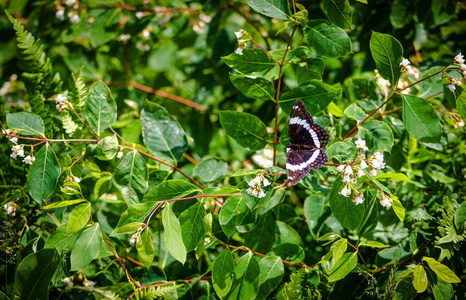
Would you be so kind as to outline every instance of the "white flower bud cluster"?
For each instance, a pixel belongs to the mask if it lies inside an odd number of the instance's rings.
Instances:
[[[393,202],[392,198],[391,198],[388,196],[384,194],[380,200],[380,204],[384,207],[389,208],[391,207]]]
[[[65,0],[65,7],[69,7],[70,11],[66,14],[71,23],[79,23],[81,20],[78,13],[79,5],[77,1],[78,0]],[[56,12],[55,14],[56,18],[62,21],[65,20],[65,12],[66,8],[59,4],[59,5],[56,6]]]
[[[459,66],[459,68],[463,77],[463,79],[466,79],[466,66],[464,57],[460,52],[459,54],[455,56],[454,60],[454,64],[460,65]]]
[[[252,156],[252,160],[260,167],[265,169],[273,166],[273,151],[270,149],[264,149]]]
[[[67,289],[68,289],[74,286],[74,284],[71,278],[69,277],[67,277],[60,280],[64,283],[65,283]]]
[[[60,112],[61,112],[66,109],[70,107],[70,103],[67,99],[63,94],[59,94],[55,96],[55,100],[57,104],[56,107],[59,111]]]
[[[388,96],[389,88],[391,85],[389,81],[384,79],[377,70],[374,70],[375,75],[377,80],[377,84],[380,88],[385,97],[387,97]]]
[[[204,30],[205,32],[206,25],[210,23],[212,18],[209,16],[203,13],[202,12],[199,16],[199,21],[195,21],[193,27],[193,31],[194,31],[199,34],[203,33]]]
[[[144,225],[140,227],[136,230],[138,231],[132,235],[129,241],[130,244],[134,244],[138,242],[139,240],[140,235],[142,231],[145,227]]]
[[[267,186],[271,184],[269,180],[264,177],[263,173],[259,173],[258,175],[249,182],[249,188],[245,191],[249,194],[253,196],[258,198],[262,198],[265,197],[265,193],[262,189],[262,186],[266,187]]]
[[[13,218],[16,214],[16,205],[15,203],[11,201],[11,202],[6,203],[4,206],[4,208],[7,214],[11,215]]]
[[[18,140],[18,138],[14,136],[10,136],[16,134],[10,129],[3,129],[2,131],[3,135],[7,136],[7,137],[13,144],[17,144]]]
[[[247,33],[245,30],[241,29],[237,32],[235,32],[236,38],[237,36],[238,43],[238,47],[235,51],[235,53],[239,55],[243,55],[243,49],[247,47],[247,45],[245,41],[240,39]]]
[[[402,67],[402,71],[406,71],[406,74],[409,76],[413,76],[415,79],[419,79],[420,73],[419,69],[410,65],[410,61],[408,59],[404,58],[400,64],[401,69]]]

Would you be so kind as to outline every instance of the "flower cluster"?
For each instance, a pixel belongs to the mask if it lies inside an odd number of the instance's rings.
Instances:
[[[64,283],[65,283],[67,289],[71,288],[71,286],[72,288],[74,284],[71,278],[69,277],[67,277],[60,280]]]
[[[461,71],[463,79],[466,79],[466,66],[464,57],[460,52],[459,54],[455,56],[454,60],[454,64],[460,65],[459,66],[459,67]]]
[[[377,84],[380,88],[381,89],[384,96],[386,97],[388,96],[389,88],[391,85],[389,81],[384,79],[377,70],[374,70],[375,76],[377,80]]]
[[[9,202],[4,205],[4,208],[7,214],[11,215],[13,218],[16,214],[16,207],[17,207],[15,203],[13,202]]]
[[[380,200],[380,204],[384,207],[389,208],[391,207],[393,202],[392,198],[391,198],[388,196],[384,194],[383,194],[382,198]]]
[[[260,167],[265,169],[270,167],[273,166],[273,151],[270,149],[264,149],[252,156],[252,160]]]
[[[262,189],[262,186],[266,187],[267,186],[271,184],[269,180],[264,177],[263,173],[259,173],[256,177],[249,182],[249,188],[245,191],[249,194],[258,198],[262,198],[265,197],[265,193]]]
[[[70,107],[70,103],[67,99],[63,94],[57,94],[54,99],[56,102],[57,103],[56,108],[61,112],[66,109]]]
[[[8,129],[4,130],[6,129],[2,130],[2,132],[13,144],[17,144],[18,140],[19,139],[15,136],[11,136],[16,134],[10,129]]]
[[[78,23],[81,21],[77,11],[79,7],[78,1],[76,0],[66,0],[65,2],[65,6],[70,8],[71,9],[68,13],[67,16],[71,23]],[[56,11],[55,15],[57,19],[61,20],[65,20],[65,12],[66,8],[60,5],[56,6]]]
[[[237,32],[235,32],[236,38],[237,36],[238,43],[238,47],[235,51],[235,53],[239,55],[243,55],[243,48],[244,50],[247,46],[245,40],[241,40],[241,38],[247,33],[245,30],[241,29]]]
[[[456,79],[457,78],[450,78],[450,85],[449,83],[448,87],[451,92],[454,92],[456,89],[456,85],[458,86],[462,86],[462,82],[461,81]]]
[[[408,59],[404,58],[400,64],[401,69],[402,67],[402,71],[406,71],[406,73],[408,76],[412,76],[417,79],[419,79],[420,73],[419,69],[410,65],[410,61]]]
[[[130,244],[134,244],[138,242],[139,240],[139,238],[143,229],[144,229],[144,225],[140,227],[136,230],[138,231],[132,235],[129,241]]]
[[[192,27],[194,32],[198,33],[199,34],[203,33],[204,30],[205,32],[206,25],[210,23],[212,18],[209,16],[203,13],[202,12],[199,16],[199,21],[195,21]]]

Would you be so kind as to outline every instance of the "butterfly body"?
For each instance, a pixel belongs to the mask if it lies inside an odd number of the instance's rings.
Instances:
[[[290,143],[287,147],[287,154],[286,167],[288,180],[294,185],[307,175],[311,170],[319,168],[328,161],[328,157],[323,148],[328,144],[329,136],[323,127],[314,123],[312,117],[301,100],[296,100],[293,106],[290,117],[289,126],[289,135]]]

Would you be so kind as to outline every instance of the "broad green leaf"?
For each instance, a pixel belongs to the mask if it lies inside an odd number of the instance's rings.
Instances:
[[[246,96],[253,99],[263,101],[268,100],[275,101],[275,88],[272,82],[261,77],[253,76],[249,76],[238,74],[234,74],[230,73],[230,79],[235,87],[239,90]]]
[[[277,256],[269,256],[261,259],[259,263],[260,274],[259,277],[259,291],[256,299],[266,299],[269,294],[277,288],[281,281],[283,277],[284,273],[284,268],[282,260]]]
[[[428,274],[429,282],[431,283],[433,295],[434,295],[434,299],[454,299],[454,295],[455,293],[451,283],[446,282],[443,280],[437,277],[433,278],[435,276],[432,276],[432,272],[427,269],[425,270],[430,272]]]
[[[304,211],[304,216],[306,217],[306,221],[310,231],[313,232],[314,228],[320,223],[319,219],[324,213],[325,199],[323,195],[319,194],[313,194],[305,198],[303,207]]]
[[[284,201],[285,196],[286,188],[280,188],[275,191],[275,192],[270,198],[263,206],[260,211],[260,215],[262,215]]]
[[[238,72],[245,75],[256,76],[264,76],[269,72],[276,67],[278,67],[278,63],[262,50],[260,49],[244,49],[242,55],[240,55],[233,53],[229,55],[222,58],[226,65]]]
[[[438,143],[440,140],[441,132],[440,121],[433,107],[428,102],[421,98],[413,95],[402,95],[403,103],[403,122],[407,131],[415,138],[421,142],[434,143]]]
[[[200,192],[200,188],[184,180],[178,179],[172,180],[167,180],[156,186],[147,193],[144,197],[144,201],[150,201],[150,202],[166,200],[177,199],[182,198],[194,193],[198,194]]]
[[[148,172],[146,163],[140,154],[136,151],[132,151],[125,155],[123,159],[119,163],[113,177],[115,183],[119,188],[126,203],[129,206],[140,202],[148,187]]]
[[[457,229],[460,229],[466,219],[466,202],[462,202],[458,209],[457,210],[455,216],[455,225]]]
[[[236,231],[235,227],[241,223],[249,212],[247,205],[242,195],[233,196],[228,198],[225,202],[224,206],[221,208],[219,216],[219,222],[225,234],[229,237]]]
[[[278,233],[277,231],[278,236],[276,242],[276,244],[292,244],[301,245],[303,242],[300,235],[299,234],[291,225],[281,221],[276,221],[277,229],[275,229],[276,232],[278,228]]]
[[[203,225],[203,220],[206,215],[204,204],[201,202],[197,202],[182,213],[180,214],[179,219],[181,226],[181,231],[183,239],[184,244],[187,252],[194,250],[199,244],[204,236],[205,232]]]
[[[461,282],[461,281],[455,273],[449,268],[445,265],[430,257],[423,257],[422,260],[427,262],[427,263],[432,271],[434,271],[439,278],[449,283],[457,283]]]
[[[285,0],[246,0],[247,4],[253,8],[257,12],[264,15],[272,18],[283,19],[288,19],[287,14],[289,10],[288,7],[288,2]]]
[[[296,75],[298,82],[298,86],[304,85],[308,83],[313,79],[322,80],[322,75],[324,71],[325,61],[321,58],[315,58],[309,48],[304,46],[299,46],[289,51],[287,57],[287,62],[296,68]]]
[[[376,241],[364,241],[359,244],[359,246],[371,247],[374,248],[385,248],[388,246],[384,244]]]
[[[466,88],[463,88],[461,94],[457,95],[455,103],[456,103],[456,108],[458,112],[463,118],[464,119],[466,119]]]
[[[344,113],[346,116],[354,118],[357,122],[361,122],[363,120],[367,117],[367,115],[362,108],[357,105],[356,103],[353,103],[347,107],[344,112]]]
[[[262,216],[256,226],[250,231],[244,234],[244,242],[246,246],[252,249],[261,253],[266,253],[270,251],[275,241],[275,227],[276,223],[274,218],[271,213]]]
[[[305,258],[305,254],[303,248],[300,246],[296,244],[281,244],[273,248],[273,252],[277,255],[281,257],[281,259],[295,263],[303,263]]]
[[[172,256],[177,260],[183,264],[185,264],[187,252],[183,240],[180,223],[179,221],[173,212],[171,206],[167,203],[165,207],[162,212],[162,221],[164,229],[164,241],[167,249]]]
[[[352,52],[351,45],[351,40],[344,30],[324,20],[317,20],[311,20],[306,24],[305,33],[307,40],[311,48],[320,56],[335,58],[341,57]]]
[[[230,291],[228,295],[228,299],[253,299],[257,296],[258,292],[258,283],[259,279],[260,271],[259,265],[252,252],[248,252],[240,258],[237,262],[234,269],[234,278],[232,286]]]
[[[425,270],[423,266],[421,265],[417,265],[413,273],[413,277],[414,277],[413,281],[413,285],[418,293],[422,293],[427,289],[428,283],[427,275]]]
[[[50,196],[53,192],[59,176],[61,172],[60,164],[53,150],[52,146],[47,142],[37,153],[35,156],[35,162],[30,166],[27,178],[27,184],[29,192],[33,199],[41,205],[42,201]]]
[[[367,145],[372,152],[380,151],[385,152],[391,152],[392,147],[394,142],[394,137],[392,131],[388,125],[381,121],[374,120],[363,123],[359,128],[359,135],[362,139],[366,140]]]
[[[402,173],[381,173],[377,175],[376,174],[375,179],[380,180],[398,181],[402,181],[410,183],[414,183],[404,174]]]
[[[405,212],[404,208],[399,200],[396,196],[392,195],[391,197],[393,201],[392,206],[393,209],[395,213],[402,223],[404,221],[406,213]]]
[[[234,270],[235,264],[233,257],[229,249],[225,248],[218,256],[213,263],[212,272],[212,283],[214,288],[217,295],[222,299],[227,295],[230,289],[233,282]]]
[[[415,2],[407,0],[395,0],[391,5],[389,19],[394,28],[401,28],[408,24],[412,19],[413,14],[416,12]]]
[[[87,202],[87,203],[80,204],[80,205],[73,209],[73,210],[70,215],[67,225],[67,229],[66,234],[71,234],[80,230],[87,224],[91,216],[91,204]]]
[[[340,88],[336,88],[329,85],[321,81],[317,80],[312,80],[305,86],[301,86],[290,90],[282,94],[279,101],[279,105],[285,112],[290,113],[293,105],[295,101],[299,99],[302,100],[311,115],[315,115],[319,113],[324,110],[329,104],[333,100],[338,96],[340,92]]]
[[[117,115],[117,108],[116,103],[109,89],[101,80],[92,85],[89,91],[89,95],[86,101],[86,106],[87,110],[86,117],[91,129],[100,136],[101,133],[115,122]]]
[[[86,201],[85,199],[78,199],[76,200],[65,200],[58,202],[52,203],[48,205],[43,207],[42,209],[47,209],[45,210],[69,206],[73,205]]]
[[[178,122],[171,117],[165,108],[151,101],[146,101],[141,113],[141,118],[142,134],[145,145],[150,152],[158,156],[162,156],[177,161],[187,149],[187,138],[185,132]]]
[[[330,21],[339,27],[347,29],[351,29],[352,21],[352,16],[353,12],[349,3],[348,0],[324,0],[322,3],[324,13],[326,14]]]
[[[84,230],[76,241],[71,252],[71,271],[77,271],[89,265],[91,261],[99,256],[102,242],[102,236],[99,224],[97,223]]]
[[[54,248],[61,254],[65,249],[65,253],[66,252],[73,248],[75,242],[79,236],[79,232],[72,234],[66,234],[67,224],[65,223],[56,229],[48,238],[45,243],[44,248]]]
[[[364,194],[364,198],[366,199],[364,203],[365,207],[364,216],[357,230],[357,234],[360,236],[364,235],[364,234],[372,231],[376,228],[379,221],[379,211],[378,209],[380,205],[377,195],[372,195],[366,191]]]
[[[214,159],[209,159],[201,161],[193,170],[193,175],[201,178],[203,182],[212,182],[225,175],[229,173],[228,165],[225,161]]]
[[[152,212],[161,202],[155,202],[151,201],[151,202],[138,203],[131,206],[127,208],[120,218],[116,227],[110,235],[111,236],[115,236],[119,234],[128,233],[132,232],[137,229]]]
[[[40,116],[32,113],[24,112],[17,112],[19,113],[7,114],[6,119],[8,128],[16,131],[20,131],[21,134],[28,136],[40,136],[45,137],[45,130],[44,123]]]
[[[344,82],[345,90],[348,96],[349,100],[356,102],[360,102],[363,104],[369,105],[368,101],[373,101],[381,98],[380,92],[379,92],[376,84],[373,78],[369,79],[364,77],[356,77],[358,75],[346,78]]]
[[[402,61],[403,50],[402,46],[399,41],[390,35],[376,32],[372,32],[372,35],[370,41],[370,48],[372,56],[376,64],[377,69],[382,77],[389,81],[392,87],[396,85],[400,76],[400,67],[399,65]]]
[[[342,238],[333,244],[332,245],[332,255],[334,260],[337,261],[341,258],[346,251],[347,249],[348,243],[347,239],[343,238]]]
[[[80,186],[79,183],[72,181],[68,182],[65,182],[60,190],[63,193],[67,195],[82,195],[82,191]]]
[[[344,278],[356,267],[357,263],[357,252],[352,252],[350,253],[345,253],[335,264],[331,270],[329,274],[328,281],[330,282],[334,282],[340,280]]]
[[[141,232],[141,233],[137,241],[136,246],[137,251],[142,263],[143,263],[146,268],[150,268],[151,265],[153,261],[155,253],[155,251],[152,239],[149,232],[148,227]]]
[[[265,147],[267,134],[266,126],[261,119],[254,115],[242,112],[230,111],[220,111],[220,122],[226,133],[238,142],[243,147],[252,151],[259,150]]]
[[[346,140],[342,142],[336,142],[332,144],[328,147],[326,151],[329,158],[330,159],[333,157],[339,161],[341,163],[343,163],[348,160],[352,160],[354,157],[356,153],[356,148],[355,144],[347,139],[348,140]]]
[[[42,249],[25,257],[18,265],[14,274],[13,294],[15,299],[49,299],[49,287],[54,274],[60,264],[61,260],[60,256],[55,249]]]
[[[333,214],[342,226],[348,229],[353,230],[357,228],[362,220],[364,213],[364,204],[358,205],[354,204],[352,200],[352,196],[346,197],[338,193],[343,189],[343,184],[339,175],[333,185],[329,195],[329,204]]]
[[[95,157],[99,159],[104,161],[111,160],[116,156],[119,150],[118,144],[118,140],[115,134],[104,138],[100,140],[95,149],[94,153]]]

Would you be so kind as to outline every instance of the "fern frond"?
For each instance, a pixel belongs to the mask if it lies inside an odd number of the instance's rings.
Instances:
[[[290,275],[290,281],[286,283],[277,296],[277,299],[302,299],[303,291],[302,293],[303,288],[302,283],[303,282],[306,271],[303,267]]]
[[[72,73],[72,88],[68,97],[68,100],[72,103],[74,107],[77,112],[81,111],[84,105],[88,95],[88,91],[84,82],[83,78],[80,74],[82,67],[77,74]]]
[[[168,284],[163,286],[158,286],[157,288],[153,287],[149,287],[141,290],[140,289],[136,290],[134,295],[136,300],[151,299],[161,299],[165,297],[163,296],[169,296],[169,293],[176,290],[177,289],[183,285],[181,284],[176,286],[173,282],[173,286]]]

